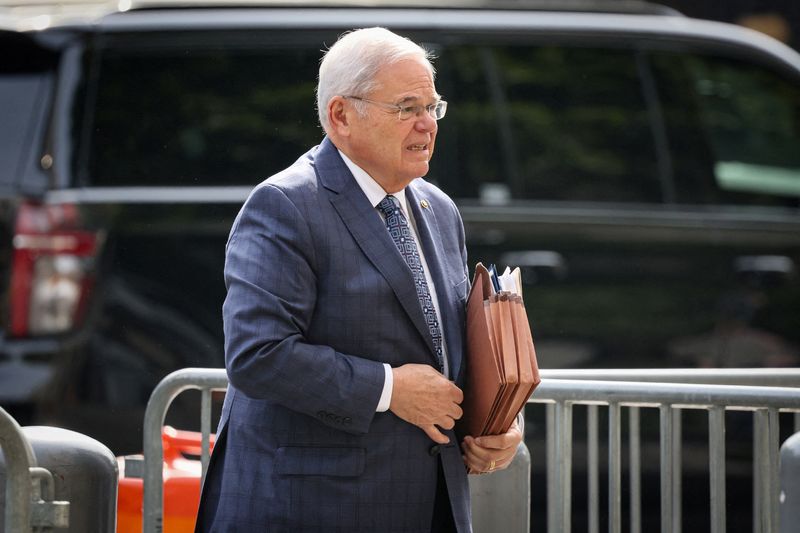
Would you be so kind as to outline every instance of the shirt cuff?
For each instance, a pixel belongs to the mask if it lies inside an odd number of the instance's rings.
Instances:
[[[384,412],[389,409],[393,390],[393,375],[391,366],[384,363],[385,377],[383,390],[376,409],[376,412]]]

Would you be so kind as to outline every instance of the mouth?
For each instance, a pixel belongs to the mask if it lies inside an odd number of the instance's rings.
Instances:
[[[426,143],[424,144],[414,144],[407,146],[407,150],[414,152],[422,152],[427,150],[428,148],[428,144]]]

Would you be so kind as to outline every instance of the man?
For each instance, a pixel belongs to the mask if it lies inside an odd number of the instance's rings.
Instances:
[[[452,200],[419,177],[426,174],[445,104],[435,90],[433,68],[423,48],[380,27],[346,33],[325,55],[319,73],[318,110],[326,138],[290,167],[254,189],[233,225],[227,248],[225,277],[228,293],[223,309],[227,368],[230,381],[196,526],[199,531],[470,532],[467,468],[484,473],[508,466],[522,437],[516,425],[505,435],[455,441],[454,424],[461,416],[465,301],[469,285],[462,221]]]

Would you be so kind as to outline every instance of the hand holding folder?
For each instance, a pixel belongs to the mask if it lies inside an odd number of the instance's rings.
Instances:
[[[458,423],[458,433],[475,437],[500,434],[506,432],[540,381],[539,373],[532,336],[526,311],[522,301],[519,268],[499,276],[477,263],[467,305],[467,380],[464,389],[464,415]]]

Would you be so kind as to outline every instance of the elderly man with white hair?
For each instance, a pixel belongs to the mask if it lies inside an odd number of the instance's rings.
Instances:
[[[434,87],[434,69],[424,48],[381,27],[345,33],[326,53],[319,69],[318,112],[326,137],[291,166],[254,188],[233,224],[226,250],[225,278],[227,294],[223,309],[228,390],[198,514],[197,532],[471,532],[467,469],[482,473],[507,467],[523,435],[516,423],[506,434],[458,441],[453,427],[462,414],[462,386],[465,378],[465,303],[469,286],[463,225],[452,199],[424,180],[434,150],[438,120],[444,117],[448,106]]]

